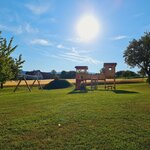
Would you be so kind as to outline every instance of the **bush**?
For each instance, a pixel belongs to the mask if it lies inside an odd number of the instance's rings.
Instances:
[[[44,86],[43,89],[49,89],[47,90],[52,89],[56,89],[67,88],[71,86],[71,84],[66,80],[64,80],[56,79],[52,81]]]

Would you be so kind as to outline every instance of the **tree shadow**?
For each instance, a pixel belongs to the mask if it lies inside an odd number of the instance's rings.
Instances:
[[[100,91],[111,91],[113,90],[100,89],[93,89],[95,90],[91,89],[88,89],[84,90],[73,90],[67,94],[84,94],[89,92]]]
[[[136,94],[140,92],[131,91],[123,90],[113,90],[114,93],[119,94]]]

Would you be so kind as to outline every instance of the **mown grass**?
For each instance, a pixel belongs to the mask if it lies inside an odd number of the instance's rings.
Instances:
[[[133,84],[117,85],[117,91],[104,91],[102,87],[95,91],[90,91],[86,93],[72,93],[73,87],[59,90],[39,90],[35,88],[31,93],[27,91],[25,87],[20,89],[15,93],[13,93],[13,88],[7,88],[3,90],[0,90],[0,149],[4,150],[7,149],[38,149],[67,150],[108,150],[150,150],[150,86],[144,83],[139,84]]]

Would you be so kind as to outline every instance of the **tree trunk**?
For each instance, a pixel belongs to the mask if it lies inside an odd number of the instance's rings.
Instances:
[[[150,85],[150,75],[148,75],[148,82]]]
[[[3,84],[4,83],[0,83],[1,84],[0,87],[2,90],[3,88]]]

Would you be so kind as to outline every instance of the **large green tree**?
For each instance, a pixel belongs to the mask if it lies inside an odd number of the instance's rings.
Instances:
[[[139,39],[138,40],[134,39],[130,42],[128,47],[127,48],[124,52],[124,53],[123,57],[125,58],[125,62],[130,66],[132,67],[136,67],[136,66],[141,69],[148,75],[148,82],[150,85],[150,32],[147,32]]]
[[[20,54],[18,59],[12,57],[11,55],[17,47],[17,45],[13,47],[12,45],[13,39],[12,37],[10,40],[11,41],[7,41],[5,37],[4,39],[1,35],[1,31],[0,34],[0,87],[3,88],[3,84],[8,80],[17,79],[17,77],[21,70],[22,66],[22,65],[24,62],[24,60],[22,60],[22,56]]]

